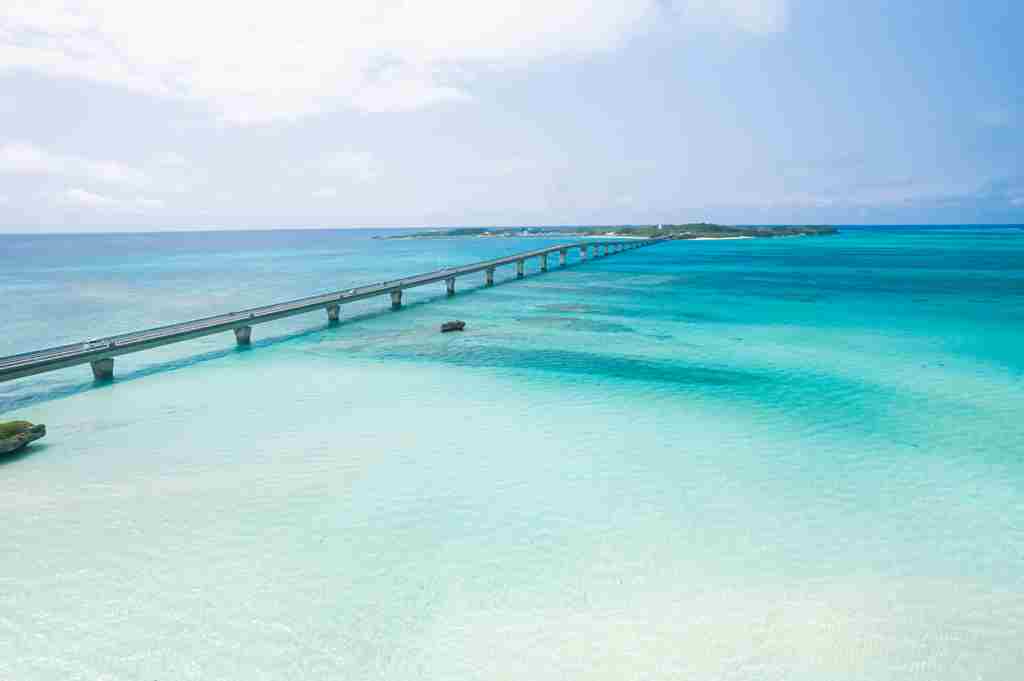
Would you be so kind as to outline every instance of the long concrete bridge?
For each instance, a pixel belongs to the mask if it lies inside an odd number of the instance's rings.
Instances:
[[[279,303],[133,332],[0,358],[0,382],[7,381],[77,365],[90,363],[95,380],[109,380],[113,378],[115,356],[126,354],[232,330],[238,345],[250,345],[252,326],[296,315],[325,310],[329,323],[338,323],[341,305],[377,296],[389,295],[393,309],[401,308],[403,290],[444,281],[448,296],[455,295],[456,278],[483,272],[485,286],[493,286],[495,268],[515,264],[517,278],[523,278],[526,260],[539,258],[540,272],[549,270],[549,256],[558,255],[560,266],[565,266],[571,253],[578,252],[580,262],[592,257],[597,258],[653,244],[663,238],[625,241],[590,241],[559,245],[476,263]]]

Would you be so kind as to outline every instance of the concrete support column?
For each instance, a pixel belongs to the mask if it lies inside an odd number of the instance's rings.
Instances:
[[[559,251],[559,265],[562,267],[566,266],[567,260],[567,250],[563,249]]]
[[[588,247],[585,245],[580,247],[580,256],[581,260],[586,260],[588,256]]]
[[[520,279],[524,277],[524,260],[520,259],[521,260],[516,261],[516,278]]]
[[[90,362],[95,381],[108,381],[113,379],[114,358],[105,358]]]
[[[251,326],[242,326],[234,329],[234,333],[237,345],[242,346],[248,346],[251,342]]]
[[[494,282],[494,268],[493,267],[485,269],[485,286],[493,286]]]
[[[545,253],[540,256],[540,271],[544,272],[548,271],[548,254]]]
[[[402,305],[402,289],[397,289],[390,292],[391,300],[391,305],[392,309],[399,309]]]
[[[450,277],[445,280],[446,284],[446,294],[449,296],[455,296],[455,277]]]
[[[326,310],[328,319],[328,323],[337,323],[339,320],[340,309],[340,305],[335,304],[333,305],[327,305]]]

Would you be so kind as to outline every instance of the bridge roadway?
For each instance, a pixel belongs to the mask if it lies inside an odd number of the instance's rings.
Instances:
[[[227,331],[234,331],[238,345],[249,345],[252,325],[319,310],[327,310],[329,322],[338,322],[340,305],[382,295],[391,295],[392,308],[399,309],[403,290],[445,281],[448,295],[454,295],[456,278],[480,272],[486,272],[485,286],[493,285],[494,268],[516,263],[518,279],[524,277],[524,261],[536,257],[541,259],[541,271],[547,271],[547,256],[559,252],[560,265],[566,265],[568,252],[578,251],[582,262],[592,247],[596,258],[602,249],[608,255],[652,244],[664,239],[643,240],[590,241],[558,245],[480,262],[293,300],[194,320],[24,353],[0,358],[0,382],[7,381],[87,363],[91,364],[94,376],[99,381],[113,378],[113,357]]]

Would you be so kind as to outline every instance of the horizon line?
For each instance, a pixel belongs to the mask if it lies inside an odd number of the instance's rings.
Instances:
[[[80,230],[72,231],[62,230],[31,232],[0,230],[0,236],[56,236],[185,233],[227,233],[293,231],[359,231],[468,229],[595,228],[640,227],[658,225],[709,224],[733,227],[775,227],[808,226],[813,223],[791,222],[768,223],[711,222],[661,222],[600,224],[596,223],[558,224],[467,225],[395,226],[360,226],[326,227],[322,226],[300,227],[220,227],[210,226],[154,228],[115,230]],[[822,222],[813,225],[841,228],[886,227],[928,228],[975,227],[1004,228],[1024,228],[1024,223],[981,222],[973,223],[898,223],[894,222],[856,223]]]

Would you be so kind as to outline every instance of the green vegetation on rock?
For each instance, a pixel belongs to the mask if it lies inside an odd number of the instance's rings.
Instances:
[[[5,455],[18,451],[30,443],[43,437],[46,433],[46,427],[41,424],[36,425],[29,422],[18,420],[20,421],[0,422],[0,455]]]
[[[0,422],[0,438],[8,438],[29,430],[34,426],[31,422],[20,420],[18,421]]]

